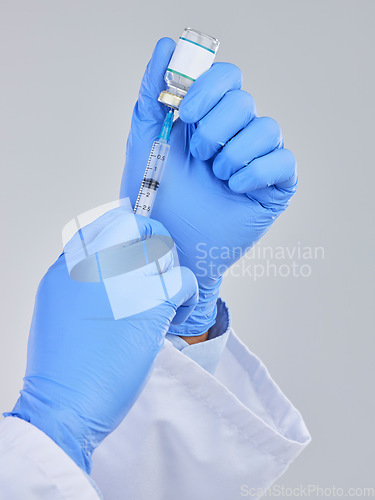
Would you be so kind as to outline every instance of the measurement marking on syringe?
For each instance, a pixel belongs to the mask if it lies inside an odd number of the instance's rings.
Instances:
[[[153,179],[145,179],[144,182],[143,188],[149,188],[155,190],[159,187],[159,182]]]
[[[169,136],[173,121],[173,111],[170,109],[166,117],[158,140],[153,143],[146,167],[143,177],[140,190],[137,197],[134,209],[134,213],[146,216],[150,216],[156,197],[156,193],[158,189],[170,148],[169,141]]]
[[[149,216],[151,212],[159,186],[170,147],[168,143],[162,140],[158,140],[153,144],[142,181],[141,186],[135,205],[134,213]]]

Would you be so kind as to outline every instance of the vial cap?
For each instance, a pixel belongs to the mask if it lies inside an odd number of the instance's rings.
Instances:
[[[181,102],[183,98],[164,90],[160,94],[158,98],[158,101],[174,109],[178,110]]]

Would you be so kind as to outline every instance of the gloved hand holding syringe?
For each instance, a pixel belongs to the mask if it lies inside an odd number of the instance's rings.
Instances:
[[[161,92],[158,100],[169,108],[157,140],[153,143],[141,185],[134,208],[134,213],[150,217],[170,149],[169,140],[174,118],[174,111],[179,109],[180,104],[192,83],[212,65],[220,42],[215,38],[187,27],[178,43],[170,61],[164,77],[168,89]]]

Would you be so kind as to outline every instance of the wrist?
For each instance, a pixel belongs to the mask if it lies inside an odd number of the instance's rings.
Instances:
[[[208,340],[208,336],[209,332],[207,330],[207,332],[201,335],[195,336],[184,336],[180,335],[180,338],[184,340],[187,344],[191,345],[202,342]]]
[[[87,431],[85,424],[82,419],[69,408],[65,408],[61,405],[46,398],[41,398],[23,389],[19,398],[15,406],[12,411],[4,413],[4,417],[10,416],[19,418],[32,424],[52,439],[80,468],[89,474],[92,467],[91,458],[94,448],[86,437]]]
[[[215,324],[217,313],[217,301],[219,296],[222,277],[219,277],[215,282],[214,286],[206,287],[203,284],[199,283],[199,298],[198,303],[186,321],[179,325],[175,325],[171,324],[168,333],[184,337],[196,337],[205,335],[211,327]]]

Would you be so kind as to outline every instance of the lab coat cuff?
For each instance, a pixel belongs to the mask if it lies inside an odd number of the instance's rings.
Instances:
[[[249,350],[231,330],[222,356],[213,377],[207,372],[204,377],[198,364],[184,366],[183,358],[178,365],[171,356],[167,355],[168,345],[161,353],[158,369],[165,372],[169,378],[174,379],[204,406],[208,412],[216,415],[216,421],[222,423],[223,428],[232,429],[232,444],[237,443],[237,450],[241,456],[240,450],[251,455],[251,450],[267,457],[269,468],[269,485],[281,475],[310,442],[311,438],[300,413],[279,388],[260,359]]]
[[[300,412],[293,405],[281,390],[271,376],[268,370],[259,358],[249,350],[245,344],[238,338],[232,330],[228,338],[225,350],[215,373],[217,380],[223,384],[229,392],[225,395],[224,391],[221,395],[229,399],[234,398],[233,405],[224,405],[228,408],[237,408],[234,418],[238,429],[243,429],[245,439],[255,447],[271,456],[280,469],[279,476],[286,470],[288,466],[310,442],[311,438]],[[228,365],[232,371],[228,378]]]
[[[267,489],[280,476],[311,440],[301,416],[277,386],[260,360],[230,330],[226,345],[213,376],[177,349],[167,339],[156,359],[152,374],[139,398],[119,427],[98,447],[93,456],[93,476],[106,497],[114,498],[117,492],[128,488],[129,496],[138,500],[153,498],[157,500],[200,500],[211,498],[222,500],[240,498],[242,485],[258,489]],[[220,317],[230,320],[228,312]]]
[[[0,421],[0,449],[3,448],[7,451],[2,452],[2,458],[6,459],[5,476],[0,478],[1,488],[14,488],[10,482],[19,481],[23,483],[20,490],[28,493],[28,498],[38,498],[38,493],[42,483],[46,491],[55,491],[59,493],[55,495],[51,493],[49,498],[64,498],[86,500],[98,500],[103,498],[98,488],[94,482],[52,439],[39,429],[30,423],[17,417],[9,416]],[[25,469],[29,472],[26,476],[22,475]],[[10,495],[9,498],[16,498]],[[43,494],[40,498],[44,498]]]

